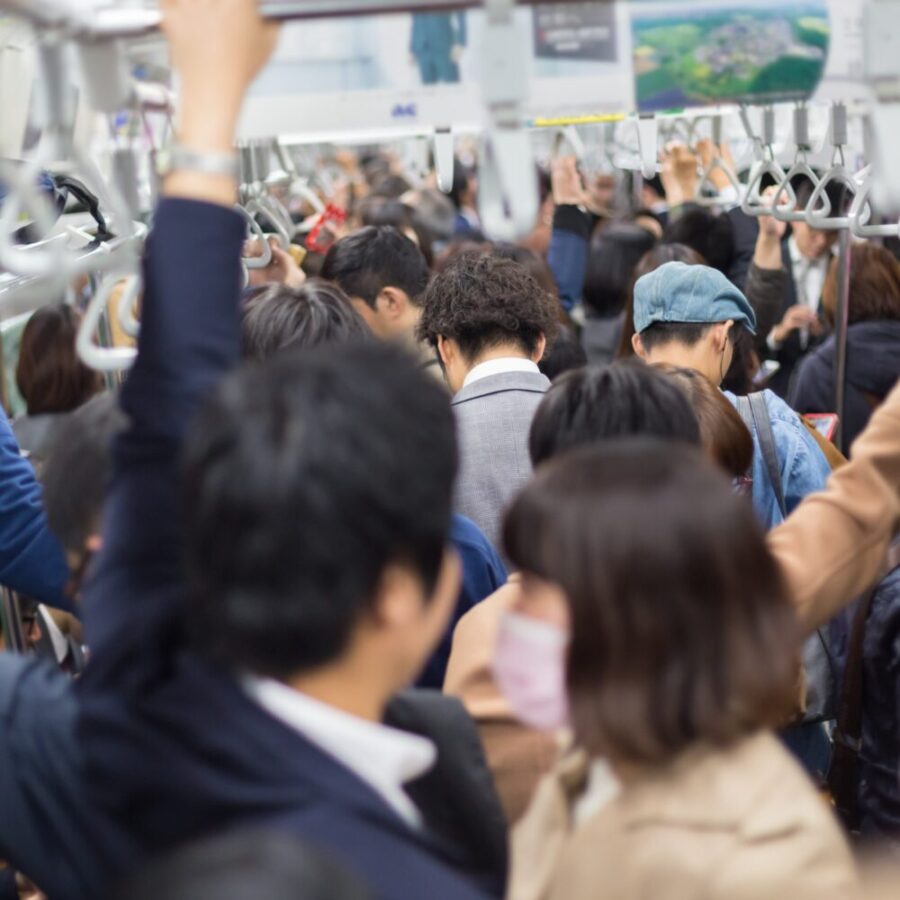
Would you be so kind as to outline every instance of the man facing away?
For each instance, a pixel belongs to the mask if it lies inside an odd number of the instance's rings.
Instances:
[[[427,896],[449,900],[480,897],[424,825],[404,786],[431,766],[436,751],[429,740],[380,725],[387,698],[414,678],[443,631],[459,587],[459,562],[446,548],[456,456],[453,421],[444,391],[394,348],[376,345],[283,356],[225,377],[240,358],[240,259],[245,227],[234,211],[236,180],[225,171],[245,91],[274,48],[275,32],[261,22],[255,0],[165,0],[162,7],[174,65],[182,77],[181,166],[168,173],[147,252],[140,350],[121,397],[131,424],[117,440],[101,550],[83,596],[86,634],[94,655],[79,685],[79,724],[91,805],[107,834],[125,836],[131,849],[117,860],[122,869],[191,838],[249,823],[295,834],[358,874],[380,897],[405,900]]]
[[[527,444],[532,417],[550,383],[536,365],[557,333],[557,301],[545,292],[523,267],[514,261],[475,253],[463,253],[432,281],[424,297],[419,336],[436,349],[452,392],[460,445],[460,471],[456,493],[456,510],[475,521],[493,544],[498,547],[500,527],[508,502],[532,473]]]

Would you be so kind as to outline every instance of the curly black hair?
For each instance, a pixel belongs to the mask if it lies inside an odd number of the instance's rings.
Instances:
[[[524,266],[510,259],[487,256],[479,252],[464,252],[455,258],[446,269],[433,279],[423,298],[423,312],[419,327],[419,337],[436,348],[439,335],[456,341],[464,357],[470,361],[477,359],[484,350],[502,343],[515,342],[529,355],[534,353],[542,336],[551,344],[558,331],[558,300],[541,287]]]

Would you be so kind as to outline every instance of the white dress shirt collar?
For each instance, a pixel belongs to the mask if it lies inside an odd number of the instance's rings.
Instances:
[[[463,388],[478,380],[495,375],[517,372],[524,372],[536,374],[540,374],[540,369],[535,363],[528,359],[517,357],[504,357],[486,361],[477,365],[469,372],[464,381]]]
[[[428,771],[434,764],[437,754],[435,745],[428,739],[360,718],[313,699],[274,680],[245,674],[242,684],[247,694],[269,713],[295,730],[346,767],[375,790],[411,827],[421,827],[421,816],[402,786]]]

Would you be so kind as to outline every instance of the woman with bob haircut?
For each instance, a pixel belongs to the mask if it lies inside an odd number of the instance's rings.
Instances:
[[[605,900],[853,896],[857,878],[852,857],[836,821],[798,765],[772,733],[792,712],[800,632],[784,581],[748,502],[734,493],[730,481],[688,446],[643,439],[616,441],[576,450],[546,463],[513,504],[503,529],[507,554],[522,571],[520,600],[501,622],[494,663],[499,686],[521,719],[548,730],[570,728],[574,744],[542,782],[515,836],[510,900]]]

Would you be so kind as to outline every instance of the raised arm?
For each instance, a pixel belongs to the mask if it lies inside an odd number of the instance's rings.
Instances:
[[[553,161],[552,182],[555,208],[551,241],[548,254],[548,263],[557,286],[561,303],[567,312],[571,312],[581,298],[586,274],[592,221],[585,209],[586,196],[575,157],[563,157]]]
[[[234,177],[184,169],[168,175],[144,260],[145,289],[137,360],[121,395],[131,426],[117,442],[114,455],[114,478],[104,521],[104,545],[95,574],[83,595],[89,640],[96,656],[107,639],[116,642],[139,627],[132,616],[147,615],[147,604],[181,588],[178,462],[185,431],[200,402],[239,359],[240,257],[245,228],[231,208],[236,196]],[[261,22],[254,0],[167,0],[162,5],[173,64],[182,76],[182,119],[177,142],[195,154],[230,154],[233,149],[234,132],[245,90],[274,47],[275,30]]]
[[[41,490],[30,464],[23,458],[5,413],[0,406],[0,584],[10,588],[17,592],[55,607],[70,609],[70,605],[64,598],[64,587],[68,578],[68,568],[60,545],[49,530],[41,500]]]
[[[810,630],[826,622],[878,579],[890,543],[900,523],[900,388],[898,384],[852,448],[851,462],[832,475],[825,491],[809,496],[785,522],[769,534],[769,545],[785,572],[802,623]]]

